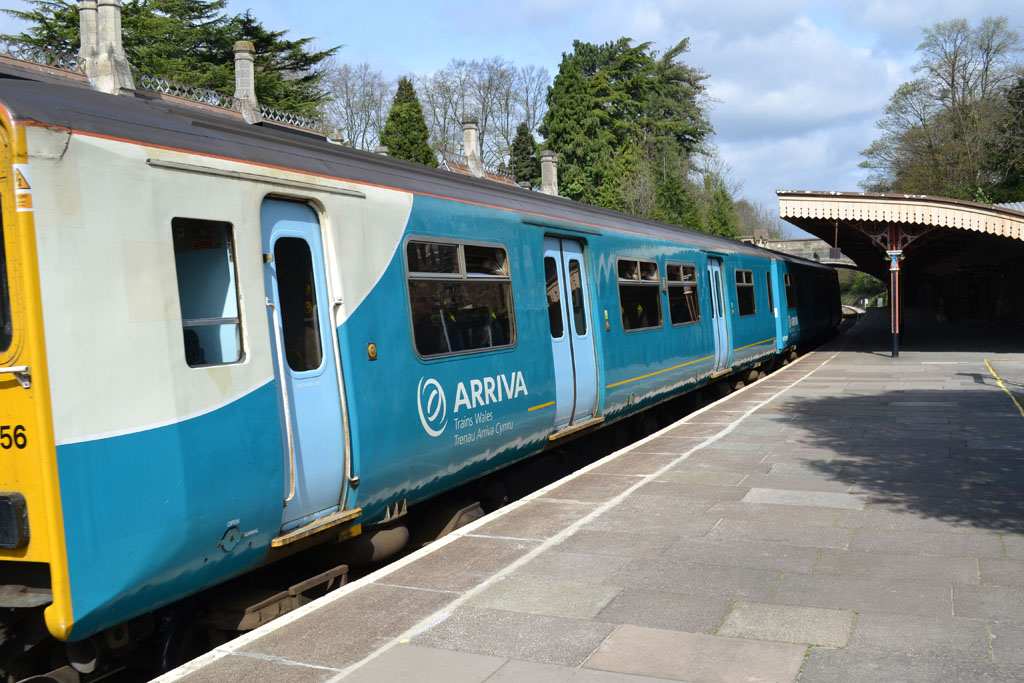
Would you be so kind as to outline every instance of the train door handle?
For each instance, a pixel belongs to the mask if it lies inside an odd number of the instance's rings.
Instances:
[[[288,496],[284,500],[285,506],[294,498],[296,486],[296,474],[294,441],[286,374],[283,352],[283,342],[279,314],[276,306],[268,297],[265,304],[272,312],[276,351],[276,359],[281,385],[281,392],[284,412],[289,461],[290,479],[290,487]]]

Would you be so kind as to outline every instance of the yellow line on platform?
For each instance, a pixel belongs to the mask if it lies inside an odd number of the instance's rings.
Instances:
[[[997,381],[998,385],[1005,391],[1019,411],[1022,417],[1024,417],[1024,408],[1011,391],[1006,387],[1001,378],[989,362],[989,359],[983,359],[990,372]],[[1003,361],[1018,360],[1020,359],[991,359],[995,361]]]
[[[681,368],[696,363],[715,358],[713,356],[709,356],[675,366],[650,373],[622,381],[612,384],[606,385],[606,389],[608,389],[636,381]]]
[[[551,406],[555,404],[554,400],[546,403],[535,406],[528,408],[528,413],[533,411]]]

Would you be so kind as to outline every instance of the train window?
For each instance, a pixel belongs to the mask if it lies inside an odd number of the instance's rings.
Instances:
[[[735,270],[737,301],[738,311],[740,316],[753,315],[756,311],[754,283],[752,270],[740,270]]]
[[[428,357],[510,346],[516,343],[510,272],[506,249],[497,246],[410,241],[407,245],[408,282],[415,346],[421,356]]]
[[[280,309],[282,340],[288,365],[293,371],[300,372],[316,370],[322,366],[323,355],[317,294],[310,248],[305,239],[281,236],[274,244],[274,259]]]
[[[786,296],[787,308],[799,308],[799,298],[798,289],[795,282],[795,277],[788,273],[784,274],[784,281]]]
[[[189,366],[198,367],[238,362],[242,356],[242,338],[232,226],[225,222],[183,218],[173,218],[172,223],[173,243],[186,361]]]
[[[766,271],[766,280],[770,313],[774,311],[774,303],[772,287],[772,283],[770,271]]]
[[[457,245],[419,242],[410,242],[407,249],[409,273],[453,274],[457,276],[460,272]]]
[[[560,339],[564,332],[564,326],[560,298],[560,288],[558,276],[558,267],[554,258],[546,256],[544,260],[550,332],[553,339]]]
[[[620,297],[620,306],[623,328],[628,331],[654,328],[662,325],[660,286],[657,263],[653,262],[634,260],[618,260],[618,285]]]
[[[12,343],[13,337],[13,327],[6,259],[2,215],[0,215],[0,353],[6,352]]]
[[[696,266],[687,264],[675,264],[669,263],[666,267],[670,314],[671,324],[676,325],[685,324],[700,321],[700,314],[697,285]]]
[[[587,324],[584,305],[582,287],[581,266],[579,261],[575,259],[570,259],[569,264],[569,276],[570,294],[573,312],[575,333],[580,336],[586,335],[587,331]]]

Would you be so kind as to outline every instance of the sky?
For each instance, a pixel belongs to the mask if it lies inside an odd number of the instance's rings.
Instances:
[[[382,0],[356,3],[349,0],[228,0],[229,13],[250,10],[267,28],[289,31],[289,37],[315,37],[317,47],[343,46],[337,59],[352,64],[366,62],[389,77],[435,72],[454,58],[470,60],[501,56],[519,66],[544,66],[554,77],[563,52],[571,50],[573,40],[601,43],[626,36],[664,51],[688,36],[691,48],[682,60],[704,71],[711,102],[709,117],[716,131],[715,141],[739,196],[772,207],[777,206],[775,189],[856,191],[865,174],[859,153],[879,134],[875,125],[896,86],[912,78],[923,27],[962,16],[974,25],[987,16],[1006,16],[1012,28],[1024,34],[1024,3],[1020,0],[654,0]],[[0,33],[16,33],[23,28],[7,17],[0,17]],[[27,4],[19,0],[3,0],[2,7],[23,8]]]

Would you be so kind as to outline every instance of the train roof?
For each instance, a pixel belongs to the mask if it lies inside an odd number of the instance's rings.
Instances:
[[[713,250],[747,253],[822,267],[826,266],[709,234],[519,188],[436,169],[335,144],[320,136],[266,122],[254,125],[246,123],[237,113],[203,106],[140,89],[132,96],[115,96],[93,90],[88,81],[56,75],[6,61],[0,64],[0,101],[17,122],[53,126],[80,133],[301,172],[511,210],[534,216],[542,225],[620,230],[678,241]]]

